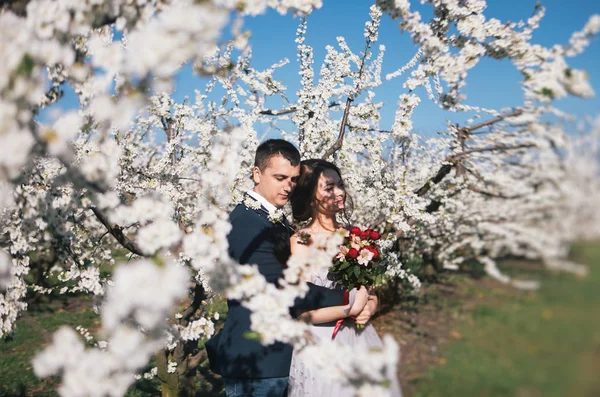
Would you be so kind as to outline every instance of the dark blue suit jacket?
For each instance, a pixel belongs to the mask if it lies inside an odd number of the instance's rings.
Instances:
[[[279,342],[265,347],[258,341],[249,339],[244,334],[250,330],[250,311],[237,301],[228,300],[228,313],[223,330],[208,341],[206,345],[212,371],[228,378],[267,378],[288,376],[291,362],[292,346]],[[228,236],[230,256],[242,264],[257,264],[260,272],[268,282],[275,283],[282,277],[286,259],[289,255],[289,243],[290,231],[286,224],[269,222],[266,209],[256,210],[251,209],[240,203],[230,214],[232,229]],[[293,308],[293,312],[312,310],[317,308],[344,305],[343,290],[332,290],[309,283],[309,291],[305,298],[297,299]]]

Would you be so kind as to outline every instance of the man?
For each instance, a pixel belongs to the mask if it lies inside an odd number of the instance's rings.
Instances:
[[[292,144],[284,140],[272,139],[263,143],[257,148],[253,173],[254,188],[246,194],[244,202],[236,207],[229,216],[233,228],[228,236],[230,256],[240,263],[257,264],[260,272],[268,282],[275,283],[282,277],[285,264],[290,255],[289,240],[291,233],[286,219],[277,220],[274,214],[288,202],[300,172],[300,154]],[[292,352],[291,345],[280,343],[264,346],[258,341],[247,338],[247,333],[250,329],[250,312],[237,301],[228,300],[229,309],[224,329],[206,344],[212,371],[224,376],[227,397],[248,396],[286,396]],[[344,291],[328,289],[309,283],[309,291],[305,298],[296,300],[293,310],[304,311],[324,307],[344,305]],[[363,321],[371,316],[370,312],[364,312],[359,316]]]

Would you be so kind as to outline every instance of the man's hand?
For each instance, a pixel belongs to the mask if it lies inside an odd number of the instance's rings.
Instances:
[[[360,325],[365,325],[375,313],[378,307],[378,299],[375,294],[371,294],[366,304],[363,309],[356,317],[356,323]]]

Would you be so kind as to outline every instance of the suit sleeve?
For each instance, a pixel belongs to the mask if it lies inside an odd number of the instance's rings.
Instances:
[[[249,222],[244,225],[244,220],[241,216],[231,220],[232,228],[228,236],[229,250],[230,257],[241,263],[248,263],[252,255],[252,248],[260,243],[261,228]]]
[[[254,264],[258,266],[258,270],[265,278],[269,283],[276,283],[278,279],[282,276],[283,267],[279,262],[275,255],[273,241],[273,227],[260,222],[253,210],[238,210],[234,216],[230,217],[232,228],[228,236],[229,248],[229,253],[232,258],[241,264]]]
[[[325,307],[344,305],[344,291],[340,289],[332,289],[316,285],[308,282],[309,290],[304,298],[298,298],[295,300],[293,308],[295,312],[303,312],[317,309]]]

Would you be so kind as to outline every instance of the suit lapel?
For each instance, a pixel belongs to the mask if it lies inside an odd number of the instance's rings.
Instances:
[[[279,223],[286,227],[287,230],[291,230],[290,224],[284,214],[280,221],[276,222],[270,221],[269,216],[270,212],[258,201],[249,195],[245,193],[243,203],[248,209],[253,210],[259,214],[262,218],[273,225],[275,225]]]

